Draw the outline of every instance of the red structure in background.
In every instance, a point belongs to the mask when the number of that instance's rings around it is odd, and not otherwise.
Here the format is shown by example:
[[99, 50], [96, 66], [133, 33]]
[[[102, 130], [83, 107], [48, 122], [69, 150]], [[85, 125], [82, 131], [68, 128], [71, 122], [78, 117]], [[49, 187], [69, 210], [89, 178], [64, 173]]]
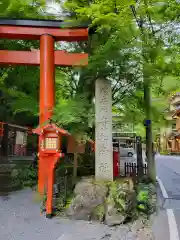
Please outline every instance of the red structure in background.
[[4, 123], [2, 122], [0, 122], [0, 137], [4, 136], [3, 135], [4, 128], [3, 127]]
[[[8, 161], [8, 157], [17, 156], [21, 157], [24, 156], [29, 156], [29, 151], [28, 146], [28, 137], [32, 132], [32, 130], [31, 129], [27, 127], [14, 124], [12, 124], [5, 122], [0, 122], [0, 153], [1, 161]], [[33, 149], [30, 150], [33, 151]]]
[[119, 176], [119, 169], [120, 171], [119, 167], [119, 163], [120, 159], [118, 158], [120, 158], [119, 147], [119, 143], [114, 142], [113, 145], [113, 175], [115, 178]]
[[[40, 50], [26, 51], [12, 51], [0, 50], [0, 65], [40, 65], [40, 98], [39, 102], [40, 106], [39, 111], [39, 125], [38, 129], [34, 131], [38, 133], [46, 131], [50, 134], [49, 129], [48, 120], [52, 118], [53, 114], [53, 110], [55, 103], [55, 66], [78, 66], [86, 65], [88, 61], [88, 55], [84, 53], [76, 54], [78, 53], [68, 53], [60, 51], [55, 51], [54, 48], [55, 41], [66, 41], [70, 42], [75, 41], [88, 41], [88, 27], [70, 27], [61, 21], [35, 20], [20, 20], [16, 19], [12, 20], [6, 19], [0, 19], [0, 38], [23, 40], [40, 40]], [[43, 151], [42, 142], [46, 139], [46, 135], [40, 133], [39, 138], [39, 162], [38, 189], [40, 194], [44, 194], [45, 179], [47, 179], [48, 185], [46, 212], [46, 217], [51, 217], [52, 213], [52, 191], [53, 179], [54, 166], [60, 156], [58, 150], [61, 148], [60, 143], [56, 146], [58, 149], [50, 151], [49, 149]], [[54, 125], [51, 126], [53, 135], [56, 139], [61, 137], [62, 131]]]

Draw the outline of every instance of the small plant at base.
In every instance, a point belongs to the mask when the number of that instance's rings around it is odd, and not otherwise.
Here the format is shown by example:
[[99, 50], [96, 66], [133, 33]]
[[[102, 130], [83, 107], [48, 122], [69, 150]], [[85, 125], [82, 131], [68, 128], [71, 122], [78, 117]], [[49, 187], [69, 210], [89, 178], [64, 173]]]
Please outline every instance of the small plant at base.
[[138, 185], [137, 202], [137, 209], [141, 212], [142, 212], [148, 216], [154, 212], [155, 212], [156, 208], [156, 192], [153, 192], [152, 187], [155, 188], [151, 183], [147, 184], [142, 183]]
[[145, 211], [149, 210], [148, 209], [148, 191], [146, 190], [140, 190], [140, 191], [137, 197], [137, 201], [138, 205], [137, 206], [140, 210]]
[[65, 208], [68, 209], [71, 203], [72, 199], [73, 198], [68, 198], [70, 199], [67, 199], [66, 203]]
[[101, 205], [100, 205], [96, 206], [96, 208], [94, 210], [94, 214], [98, 219], [99, 220], [102, 222], [104, 218], [105, 212], [105, 206]]
[[114, 204], [117, 211], [123, 215], [127, 218], [134, 218], [137, 214], [133, 211], [137, 211], [135, 209], [136, 204], [135, 193], [132, 188], [131, 184], [127, 183], [127, 181], [125, 181], [121, 183], [117, 182], [113, 182], [109, 184], [109, 194], [107, 198], [107, 204], [112, 203]]

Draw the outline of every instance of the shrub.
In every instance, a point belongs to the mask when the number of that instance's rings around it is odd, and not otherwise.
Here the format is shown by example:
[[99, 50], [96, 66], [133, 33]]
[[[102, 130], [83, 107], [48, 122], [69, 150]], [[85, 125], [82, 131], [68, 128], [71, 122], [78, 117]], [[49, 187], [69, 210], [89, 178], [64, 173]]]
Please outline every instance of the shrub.
[[124, 216], [125, 216], [125, 219], [132, 219], [136, 218], [137, 214], [136, 208], [137, 204], [136, 198], [136, 194], [134, 190], [134, 187], [132, 183], [131, 179], [127, 179], [129, 180], [122, 182], [115, 181], [109, 184], [109, 193], [107, 199], [107, 204], [114, 202], [114, 206], [117, 210], [118, 212]]
[[159, 154], [164, 155], [169, 155], [169, 151], [168, 150], [164, 150], [159, 152], [161, 153]]
[[26, 166], [21, 166], [21, 168], [17, 169], [16, 168], [13, 170], [11, 175], [13, 183], [14, 182], [18, 182], [23, 187], [32, 187], [36, 185], [37, 183], [37, 177], [38, 179], [37, 172], [37, 168], [33, 168], [33, 166], [31, 165], [24, 165]]
[[151, 183], [140, 183], [137, 188], [137, 207], [139, 211], [145, 213], [147, 215], [149, 215], [155, 212], [156, 208], [156, 187]]

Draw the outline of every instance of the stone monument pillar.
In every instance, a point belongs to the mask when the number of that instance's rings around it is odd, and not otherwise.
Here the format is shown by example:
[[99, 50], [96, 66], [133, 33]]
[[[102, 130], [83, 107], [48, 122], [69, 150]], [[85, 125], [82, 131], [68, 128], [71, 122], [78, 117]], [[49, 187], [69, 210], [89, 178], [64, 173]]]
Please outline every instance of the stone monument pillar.
[[112, 99], [111, 82], [108, 81], [103, 79], [98, 79], [97, 81], [96, 79], [95, 90], [95, 127], [96, 125], [95, 134], [95, 174], [96, 180], [105, 180], [112, 181], [113, 179], [113, 163], [112, 140]]

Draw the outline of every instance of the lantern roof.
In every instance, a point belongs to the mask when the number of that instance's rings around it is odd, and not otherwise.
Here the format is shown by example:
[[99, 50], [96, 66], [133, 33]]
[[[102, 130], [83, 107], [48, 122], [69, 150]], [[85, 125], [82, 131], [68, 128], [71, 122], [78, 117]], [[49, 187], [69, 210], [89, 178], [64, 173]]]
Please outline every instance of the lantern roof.
[[50, 122], [46, 124], [47, 125], [40, 127], [39, 125], [35, 130], [34, 128], [33, 133], [38, 135], [42, 134], [42, 131], [47, 131], [49, 129], [55, 129], [53, 130], [57, 131], [63, 135], [67, 136], [71, 135], [70, 134], [68, 131], [61, 128], [56, 125], [58, 124], [56, 124], [51, 121]]

